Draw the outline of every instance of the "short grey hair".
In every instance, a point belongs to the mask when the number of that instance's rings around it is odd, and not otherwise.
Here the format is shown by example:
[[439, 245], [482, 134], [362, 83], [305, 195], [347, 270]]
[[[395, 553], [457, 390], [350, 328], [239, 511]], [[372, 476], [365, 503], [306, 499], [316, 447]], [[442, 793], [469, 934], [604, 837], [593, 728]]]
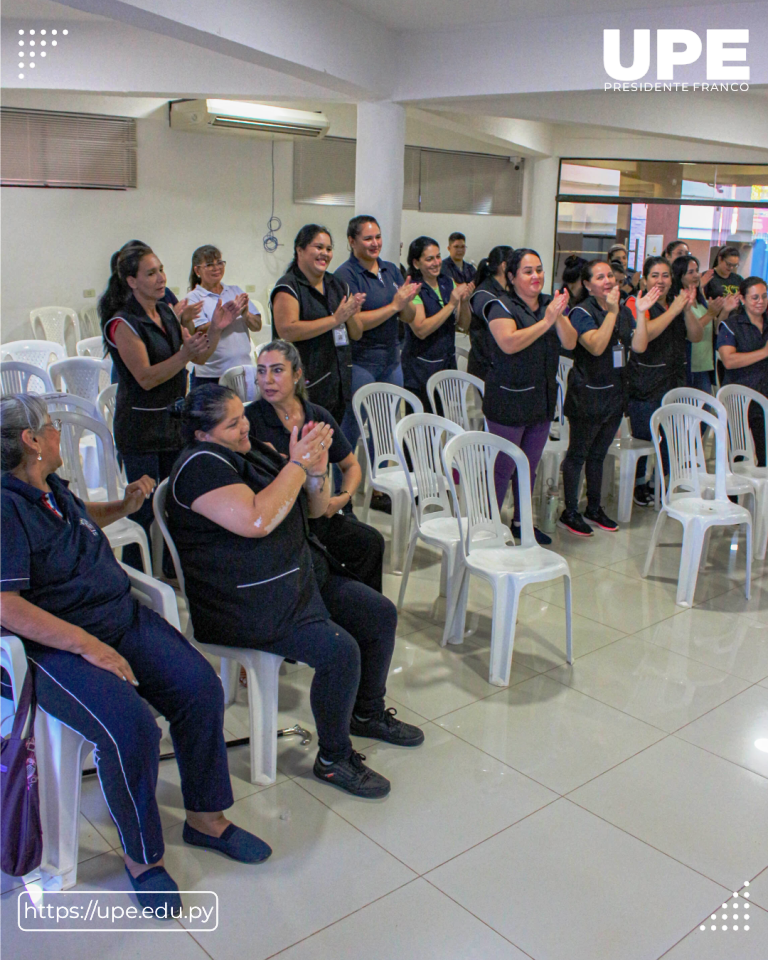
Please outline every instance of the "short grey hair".
[[3, 395], [0, 399], [0, 467], [3, 473], [13, 470], [21, 464], [24, 458], [25, 450], [21, 435], [27, 428], [34, 434], [39, 434], [47, 422], [48, 410], [45, 401], [38, 395], [26, 393], [13, 395]]

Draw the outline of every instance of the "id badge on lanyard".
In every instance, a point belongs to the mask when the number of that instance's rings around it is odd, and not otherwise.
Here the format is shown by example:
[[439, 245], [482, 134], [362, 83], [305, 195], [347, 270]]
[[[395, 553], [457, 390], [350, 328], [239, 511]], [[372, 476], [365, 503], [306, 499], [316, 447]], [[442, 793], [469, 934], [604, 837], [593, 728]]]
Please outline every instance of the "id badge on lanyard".
[[626, 360], [625, 348], [623, 344], [620, 343], [613, 346], [612, 350], [613, 360], [613, 368], [621, 368], [625, 366]]
[[348, 333], [345, 325], [341, 325], [333, 329], [333, 333], [334, 343], [336, 347], [340, 347], [347, 346], [349, 343]]

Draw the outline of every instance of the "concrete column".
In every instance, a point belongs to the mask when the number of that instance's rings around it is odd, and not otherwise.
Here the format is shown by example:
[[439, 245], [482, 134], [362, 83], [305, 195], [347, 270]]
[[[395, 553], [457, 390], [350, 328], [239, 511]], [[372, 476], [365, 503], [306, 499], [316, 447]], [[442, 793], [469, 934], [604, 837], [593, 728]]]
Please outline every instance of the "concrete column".
[[556, 201], [558, 185], [559, 157], [554, 156], [532, 160], [526, 159], [526, 178], [531, 177], [530, 193], [526, 195], [527, 207], [525, 214], [526, 228], [524, 245], [537, 250], [541, 256], [546, 278], [545, 291], [550, 293], [554, 278], [554, 239], [555, 235]]
[[404, 179], [405, 108], [392, 102], [364, 102], [357, 105], [356, 183], [355, 196], [356, 214], [368, 214], [375, 216], [381, 227], [383, 241], [382, 258], [398, 264], [399, 258]]

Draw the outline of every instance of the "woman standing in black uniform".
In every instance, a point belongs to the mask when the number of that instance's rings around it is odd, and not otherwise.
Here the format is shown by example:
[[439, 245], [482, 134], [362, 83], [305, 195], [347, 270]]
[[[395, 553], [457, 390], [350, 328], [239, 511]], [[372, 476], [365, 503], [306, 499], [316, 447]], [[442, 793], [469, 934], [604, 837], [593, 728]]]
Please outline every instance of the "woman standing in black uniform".
[[[591, 523], [609, 532], [618, 531], [618, 524], [606, 515], [600, 503], [604, 459], [621, 423], [626, 404], [626, 367], [629, 351], [642, 354], [647, 348], [646, 310], [659, 298], [658, 288], [637, 301], [639, 319], [636, 325], [630, 309], [620, 304], [620, 289], [611, 266], [603, 261], [591, 261], [582, 268], [581, 280], [586, 296], [569, 312], [569, 320], [578, 335], [578, 341], [574, 354], [574, 365], [569, 375], [564, 411], [569, 421], [569, 447], [563, 465], [565, 508], [558, 522], [559, 526], [576, 535], [592, 536]], [[588, 507], [583, 518], [578, 509], [578, 493], [581, 471], [586, 461]]]
[[307, 224], [299, 231], [294, 242], [294, 257], [285, 275], [278, 280], [271, 294], [273, 329], [277, 337], [296, 344], [301, 358], [306, 387], [311, 401], [327, 409], [337, 421], [341, 422], [351, 398], [351, 363], [350, 339], [360, 340], [363, 330], [362, 325], [355, 317], [365, 301], [365, 294], [350, 295], [348, 286], [327, 271], [333, 257], [333, 241], [328, 229], [317, 224]]
[[421, 283], [421, 288], [412, 302], [415, 312], [413, 319], [407, 323], [401, 359], [405, 387], [419, 397], [426, 411], [431, 407], [426, 388], [427, 382], [434, 373], [456, 369], [455, 339], [457, 313], [459, 317], [458, 330], [466, 332], [469, 322], [467, 305], [468, 284], [457, 284], [450, 276], [441, 274], [442, 266], [439, 245], [431, 238], [422, 235], [410, 244], [408, 255], [408, 272], [414, 283]]
[[[173, 310], [162, 299], [167, 285], [162, 263], [147, 245], [133, 245], [120, 251], [106, 290], [98, 303], [104, 339], [116, 372], [118, 385], [113, 430], [117, 449], [122, 459], [129, 483], [147, 474], [158, 483], [167, 477], [182, 446], [179, 425], [170, 418], [169, 406], [186, 394], [187, 380], [186, 365], [208, 351], [235, 316], [230, 304], [217, 307], [208, 332], [191, 335], [181, 326]], [[148, 534], [153, 517], [151, 502], [147, 500], [133, 518]], [[124, 550], [125, 563], [141, 568], [138, 546], [131, 545]], [[164, 563], [168, 576], [174, 576], [168, 563]]]
[[486, 314], [491, 305], [499, 300], [511, 314], [507, 277], [507, 264], [514, 251], [512, 247], [502, 245], [493, 248], [487, 257], [480, 261], [475, 279], [476, 288], [470, 299], [471, 318], [469, 332], [471, 347], [466, 371], [484, 381], [490, 360], [490, 348], [487, 318]]
[[[721, 321], [718, 332], [717, 349], [725, 371], [725, 384], [742, 384], [768, 397], [768, 288], [764, 279], [753, 276], [740, 282], [739, 297], [742, 305], [741, 310]], [[748, 419], [755, 450], [756, 466], [766, 466], [765, 434], [765, 422], [762, 408], [753, 402], [749, 404]]]
[[[485, 380], [483, 408], [489, 431], [515, 443], [528, 456], [532, 486], [554, 415], [558, 390], [557, 375], [561, 345], [570, 351], [576, 346], [577, 334], [562, 312], [568, 301], [567, 293], [559, 293], [554, 298], [541, 292], [544, 284], [544, 270], [539, 256], [534, 250], [522, 248], [514, 251], [507, 264], [507, 277], [511, 287], [508, 306], [500, 299], [489, 305], [485, 313], [489, 333], [490, 361]], [[501, 507], [510, 480], [515, 473], [514, 462], [501, 454], [495, 461], [494, 476], [497, 500]], [[519, 535], [520, 515], [519, 497], [516, 490], [512, 532]], [[551, 538], [535, 529], [537, 541], [543, 544], [551, 543]]]
[[[651, 441], [650, 418], [660, 404], [665, 393], [686, 384], [686, 339], [695, 344], [703, 338], [703, 328], [693, 313], [685, 308], [696, 304], [696, 291], [694, 287], [684, 289], [670, 302], [669, 298], [672, 282], [671, 267], [664, 257], [649, 257], [642, 268], [646, 291], [656, 287], [659, 293], [657, 302], [651, 306], [647, 319], [648, 347], [640, 359], [636, 353], [631, 353], [628, 366], [629, 394], [628, 409], [633, 437]], [[650, 506], [655, 498], [647, 483], [635, 485], [634, 502], [641, 506]], [[646, 457], [638, 460], [636, 477], [642, 478], [645, 474]], [[661, 447], [664, 474], [669, 470], [666, 442]]]

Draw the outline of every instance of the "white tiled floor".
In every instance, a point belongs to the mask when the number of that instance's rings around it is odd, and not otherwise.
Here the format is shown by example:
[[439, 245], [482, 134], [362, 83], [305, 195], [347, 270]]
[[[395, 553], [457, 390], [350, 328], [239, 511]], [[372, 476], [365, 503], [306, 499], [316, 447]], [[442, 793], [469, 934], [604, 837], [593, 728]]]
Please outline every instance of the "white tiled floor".
[[[573, 564], [575, 664], [566, 665], [562, 585], [537, 585], [521, 601], [510, 688], [488, 684], [491, 593], [484, 584], [472, 583], [469, 606], [478, 624], [462, 645], [440, 648], [441, 623], [429, 620], [439, 581], [438, 556], [420, 547], [410, 580], [389, 681], [389, 699], [403, 718], [425, 727], [425, 746], [411, 751], [356, 740], [371, 765], [393, 780], [392, 796], [382, 802], [357, 801], [311, 778], [315, 747], [280, 741], [277, 784], [264, 788], [249, 784], [247, 747], [229, 751], [236, 800], [231, 817], [266, 838], [276, 851], [266, 864], [250, 868], [180, 842], [183, 807], [175, 764], [162, 763], [158, 792], [167, 843], [167, 863], [182, 887], [217, 891], [221, 918], [217, 932], [66, 935], [20, 934], [15, 925], [18, 883], [3, 877], [3, 949], [17, 960], [42, 957], [254, 960], [522, 960], [764, 960], [768, 955], [768, 754], [754, 744], [768, 740], [768, 564], [754, 563], [751, 601], [744, 598], [743, 546], [733, 552], [727, 535], [715, 536], [691, 611], [674, 605], [680, 529], [670, 522], [648, 581], [640, 575], [655, 513], [635, 508], [631, 526], [583, 541], [558, 531], [553, 546]], [[83, 784], [79, 888], [127, 891], [115, 830], [95, 779]], [[314, 728], [308, 698], [312, 671], [298, 666], [281, 677], [281, 720]], [[225, 726], [230, 738], [247, 734], [247, 708], [242, 701], [228, 710]], [[734, 892], [750, 893], [748, 931], [731, 919]], [[384, 591], [395, 600], [401, 578], [386, 574]], [[389, 518], [374, 513], [372, 520], [388, 534]], [[729, 929], [723, 932], [723, 903], [729, 903]]]

